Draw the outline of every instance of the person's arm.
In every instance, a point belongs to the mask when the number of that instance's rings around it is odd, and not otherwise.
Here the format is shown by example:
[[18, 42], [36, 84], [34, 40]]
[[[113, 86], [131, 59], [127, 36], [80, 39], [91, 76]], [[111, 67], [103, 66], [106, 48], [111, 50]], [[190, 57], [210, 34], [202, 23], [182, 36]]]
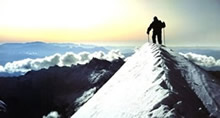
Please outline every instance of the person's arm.
[[147, 33], [148, 35], [151, 30], [153, 25], [153, 21], [148, 28], [147, 31]]
[[166, 26], [165, 22], [162, 22], [162, 28], [165, 28]]

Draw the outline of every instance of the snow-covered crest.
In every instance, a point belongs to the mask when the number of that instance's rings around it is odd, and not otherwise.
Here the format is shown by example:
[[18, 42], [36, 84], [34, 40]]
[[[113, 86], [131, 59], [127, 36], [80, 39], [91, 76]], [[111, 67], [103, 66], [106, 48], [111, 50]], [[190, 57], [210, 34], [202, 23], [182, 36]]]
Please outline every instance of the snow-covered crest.
[[80, 108], [78, 112], [71, 117], [74, 118], [131, 118], [136, 117], [140, 118], [153, 117], [201, 117], [220, 116], [219, 110], [220, 102], [220, 95], [218, 91], [220, 87], [207, 73], [191, 62], [182, 56], [173, 52], [169, 49], [165, 47], [153, 44], [149, 44], [147, 43], [140, 48], [121, 68], [94, 96], [92, 99], [87, 102], [84, 106]]

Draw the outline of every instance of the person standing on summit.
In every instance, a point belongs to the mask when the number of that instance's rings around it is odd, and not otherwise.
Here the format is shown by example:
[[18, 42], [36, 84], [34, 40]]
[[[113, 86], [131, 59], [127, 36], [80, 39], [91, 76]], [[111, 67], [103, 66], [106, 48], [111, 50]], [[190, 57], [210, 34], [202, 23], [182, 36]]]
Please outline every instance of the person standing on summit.
[[161, 36], [162, 34], [162, 28], [165, 28], [166, 26], [165, 22], [162, 22], [159, 20], [158, 19], [156, 16], [153, 18], [154, 20], [150, 25], [148, 28], [146, 34], [147, 32], [148, 36], [152, 28], [153, 30], [153, 36], [152, 34], [153, 43], [156, 43], [156, 37], [157, 35], [158, 43], [161, 44], [162, 44]]

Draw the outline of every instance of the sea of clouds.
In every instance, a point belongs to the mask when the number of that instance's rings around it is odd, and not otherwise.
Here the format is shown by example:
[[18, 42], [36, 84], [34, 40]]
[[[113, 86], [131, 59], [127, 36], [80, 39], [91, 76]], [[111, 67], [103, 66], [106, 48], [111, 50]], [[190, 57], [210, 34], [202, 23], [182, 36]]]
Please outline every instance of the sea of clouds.
[[77, 54], [72, 52], [68, 52], [62, 55], [60, 54], [56, 54], [42, 58], [33, 59], [27, 58], [27, 59], [10, 62], [6, 63], [4, 66], [0, 65], [0, 72], [13, 73], [19, 72], [24, 74], [25, 73], [31, 70], [39, 70], [44, 68], [46, 69], [52, 66], [53, 66], [57, 65], [61, 67], [64, 66], [69, 66], [79, 64], [83, 64], [87, 63], [94, 58], [96, 58], [104, 60], [112, 61], [119, 58], [124, 58], [124, 54], [123, 56], [120, 51], [116, 50], [112, 50], [107, 53], [100, 51], [92, 53], [86, 52], [82, 52]]
[[191, 61], [198, 65], [207, 70], [218, 71], [220, 71], [220, 59], [215, 59], [214, 57], [205, 55], [198, 54], [190, 52], [188, 53], [179, 53]]
[[[46, 69], [52, 66], [59, 65], [57, 66], [63, 67], [61, 66], [66, 66], [70, 67], [71, 65], [82, 64], [88, 63], [88, 62], [94, 58], [96, 58], [104, 60], [112, 61], [119, 58], [125, 58], [125, 57], [120, 51], [116, 50], [112, 50], [107, 53], [100, 51], [92, 53], [86, 52], [82, 52], [77, 54], [72, 52], [68, 52], [64, 54], [56, 54], [42, 58], [33, 59], [27, 58], [27, 59], [10, 62], [6, 63], [3, 67], [3, 65], [0, 65], [0, 72], [7, 73], [20, 73], [24, 74], [29, 71], [34, 70]], [[215, 59], [214, 57], [205, 55], [198, 54], [190, 52], [188, 53], [179, 53], [182, 55], [203, 68], [207, 70], [218, 71], [220, 71], [220, 59]]]

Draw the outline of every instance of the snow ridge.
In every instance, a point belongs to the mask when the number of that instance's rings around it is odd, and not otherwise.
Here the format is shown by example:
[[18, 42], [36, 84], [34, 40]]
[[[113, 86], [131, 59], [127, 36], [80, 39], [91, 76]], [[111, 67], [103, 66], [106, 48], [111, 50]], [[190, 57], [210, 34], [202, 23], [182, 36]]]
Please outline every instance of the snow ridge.
[[[171, 55], [172, 61], [178, 63], [178, 67], [181, 74], [184, 78], [188, 84], [188, 85], [200, 99], [203, 103], [204, 105], [210, 113], [210, 117], [220, 117], [220, 95], [219, 91], [220, 89], [220, 85], [219, 81], [217, 81], [202, 69], [198, 66], [181, 56], [178, 55], [173, 52], [172, 51], [165, 48], [162, 48], [163, 52], [165, 52], [165, 50]], [[172, 68], [172, 66], [168, 67], [168, 68]], [[165, 64], [167, 65], [169, 66], [169, 64]], [[170, 75], [172, 74], [167, 74]]]
[[179, 118], [184, 117], [188, 118], [207, 117], [213, 116], [215, 117], [220, 116], [219, 109], [220, 99], [220, 95], [218, 91], [220, 87], [206, 72], [185, 58], [165, 47], [159, 45], [146, 43], [131, 57], [128, 60], [120, 69], [93, 97], [72, 116], [72, 118], [132, 118], [136, 117], [140, 118], [153, 117], [165, 117], [169, 118], [172, 117]]

